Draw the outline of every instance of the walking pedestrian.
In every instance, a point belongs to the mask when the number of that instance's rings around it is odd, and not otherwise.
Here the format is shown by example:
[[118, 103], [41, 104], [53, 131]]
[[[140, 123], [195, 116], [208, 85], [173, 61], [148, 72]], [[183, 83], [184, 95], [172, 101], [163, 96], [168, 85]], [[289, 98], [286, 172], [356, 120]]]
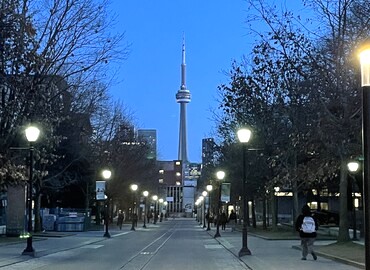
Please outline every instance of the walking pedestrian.
[[302, 260], [306, 260], [308, 254], [311, 254], [314, 260], [317, 260], [317, 256], [314, 251], [313, 248], [314, 242], [316, 238], [317, 234], [316, 232], [318, 229], [318, 224], [316, 218], [312, 216], [310, 207], [308, 205], [304, 205], [302, 208], [302, 214], [299, 215], [296, 221], [296, 229], [299, 233], [301, 239], [302, 253]]
[[226, 225], [227, 221], [228, 220], [225, 212], [222, 212], [221, 217], [221, 221], [220, 219], [221, 223], [221, 229], [224, 230], [226, 229]]
[[133, 215], [133, 219], [134, 227], [137, 227], [138, 217], [137, 213], [134, 213]]
[[147, 214], [147, 223], [149, 224], [152, 217], [152, 214], [148, 209]]
[[235, 212], [232, 210], [231, 210], [229, 218], [229, 222], [231, 227], [231, 231], [234, 232], [235, 230], [236, 225], [237, 221], [237, 217]]
[[124, 219], [124, 215], [122, 211], [120, 210], [119, 209], [117, 221], [117, 225], [121, 231], [122, 228], [123, 221]]

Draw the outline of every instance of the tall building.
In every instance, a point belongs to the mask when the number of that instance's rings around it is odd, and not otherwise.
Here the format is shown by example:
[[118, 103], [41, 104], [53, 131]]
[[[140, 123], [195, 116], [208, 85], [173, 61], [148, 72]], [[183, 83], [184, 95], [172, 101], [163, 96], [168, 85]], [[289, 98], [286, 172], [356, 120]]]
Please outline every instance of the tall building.
[[159, 186], [158, 187], [158, 196], [164, 198], [167, 202], [167, 213], [174, 215], [183, 212], [182, 199], [183, 201], [183, 186], [181, 185], [182, 171], [182, 165], [181, 161], [177, 160], [171, 161], [158, 161], [157, 163], [159, 168], [158, 177]]
[[185, 40], [184, 38], [182, 48], [182, 53], [181, 76], [181, 83], [180, 90], [176, 94], [176, 100], [180, 105], [180, 120], [179, 137], [178, 156], [178, 160], [181, 160], [185, 165], [188, 161], [187, 150], [187, 140], [186, 117], [186, 106], [191, 100], [191, 96], [189, 91], [186, 86], [186, 75], [185, 52]]
[[140, 143], [144, 143], [148, 145], [149, 151], [147, 157], [149, 159], [155, 159], [156, 161], [157, 155], [157, 133], [155, 129], [138, 129], [138, 139]]

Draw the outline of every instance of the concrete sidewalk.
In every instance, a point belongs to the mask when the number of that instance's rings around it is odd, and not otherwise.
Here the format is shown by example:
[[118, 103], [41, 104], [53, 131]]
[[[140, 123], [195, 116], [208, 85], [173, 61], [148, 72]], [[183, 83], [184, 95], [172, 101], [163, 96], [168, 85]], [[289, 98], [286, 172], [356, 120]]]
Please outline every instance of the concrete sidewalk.
[[[87, 245], [101, 242], [107, 240], [104, 236], [104, 231], [88, 231], [86, 232], [70, 232], [66, 233], [50, 232], [36, 234], [33, 238], [33, 246], [35, 250], [35, 257], [39, 257], [54, 253], [63, 251]], [[23, 250], [26, 248], [26, 240], [20, 241], [15, 238], [16, 242], [4, 242], [0, 244], [0, 268], [5, 268], [10, 265], [32, 259], [33, 258], [27, 255], [22, 255]], [[125, 224], [125, 226], [120, 230], [114, 227], [109, 230], [111, 237], [116, 237], [123, 234], [131, 233], [130, 228], [132, 227]]]
[[[252, 254], [240, 258], [251, 270], [285, 270], [289, 269], [312, 270], [320, 269], [321, 270], [329, 269], [344, 270], [364, 269], [364, 265], [353, 262], [342, 260], [339, 258], [333, 258], [329, 255], [317, 252], [318, 258], [316, 262], [309, 254], [306, 262], [301, 260], [300, 240], [269, 240], [248, 234], [248, 247]], [[217, 241], [237, 257], [242, 245], [242, 233], [238, 231], [231, 232], [231, 229], [228, 228], [224, 231], [220, 230], [221, 237], [216, 238]], [[335, 241], [316, 241], [314, 246], [323, 245], [327, 245]], [[210, 236], [214, 238], [215, 230], [213, 226], [210, 231], [207, 231]]]

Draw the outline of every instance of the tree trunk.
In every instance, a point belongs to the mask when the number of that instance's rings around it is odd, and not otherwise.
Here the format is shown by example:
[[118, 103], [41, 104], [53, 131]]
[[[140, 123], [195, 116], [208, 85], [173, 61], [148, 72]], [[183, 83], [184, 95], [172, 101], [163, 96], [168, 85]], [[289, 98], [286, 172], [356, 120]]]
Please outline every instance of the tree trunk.
[[296, 180], [295, 182], [294, 180], [292, 184], [293, 200], [293, 210], [292, 217], [293, 231], [295, 231], [295, 225], [297, 217], [300, 212], [299, 207], [299, 194], [297, 184]]
[[271, 198], [271, 207], [272, 223], [272, 228], [273, 230], [277, 230], [277, 217], [276, 200], [275, 191], [273, 188], [270, 190]]
[[266, 198], [266, 202], [267, 218], [267, 224], [266, 224], [268, 228], [270, 226], [270, 222], [271, 208], [271, 198], [272, 197], [268, 196]]
[[316, 199], [317, 203], [317, 210], [320, 211], [321, 211], [321, 190], [319, 186], [317, 189], [317, 201]]
[[256, 228], [256, 218], [255, 203], [255, 199], [253, 199], [252, 202], [252, 224], [253, 228]]
[[347, 162], [346, 161], [342, 159], [341, 161], [340, 174], [340, 198], [339, 196], [340, 204], [339, 229], [339, 231], [337, 241], [340, 242], [345, 242], [350, 241], [349, 233], [348, 214], [347, 196], [348, 180]]
[[40, 232], [41, 230], [41, 218], [40, 214], [41, 202], [41, 195], [39, 189], [40, 188], [36, 188], [36, 191], [34, 199], [34, 232]]
[[89, 209], [89, 193], [90, 195], [89, 181], [86, 181], [86, 187], [85, 202], [85, 208], [86, 210]]
[[266, 219], [267, 209], [266, 198], [263, 198], [262, 202], [263, 206], [263, 216], [262, 214], [263, 228], [264, 230], [267, 229], [267, 224]]

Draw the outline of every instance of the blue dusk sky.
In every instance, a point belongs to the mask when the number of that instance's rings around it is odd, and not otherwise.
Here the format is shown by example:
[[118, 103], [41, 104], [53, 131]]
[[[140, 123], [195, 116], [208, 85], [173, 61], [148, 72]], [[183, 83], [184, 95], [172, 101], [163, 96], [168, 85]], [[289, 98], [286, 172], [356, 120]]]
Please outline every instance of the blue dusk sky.
[[[250, 35], [245, 22], [247, 15], [247, 3], [243, 0], [112, 0], [112, 8], [117, 16], [117, 26], [120, 31], [125, 31], [125, 42], [131, 44], [128, 59], [122, 63], [118, 69], [116, 80], [120, 82], [112, 86], [110, 92], [114, 99], [122, 101], [129, 111], [133, 113], [134, 121], [138, 128], [157, 130], [157, 148], [159, 160], [176, 160], [178, 155], [179, 119], [180, 107], [175, 98], [175, 94], [180, 89], [182, 47], [183, 35], [185, 35], [186, 47], [186, 70], [187, 74], [186, 83], [191, 95], [191, 101], [187, 106], [187, 121], [188, 157], [190, 162], [201, 162], [201, 143], [203, 138], [215, 137], [215, 129], [214, 114], [217, 110], [219, 97], [217, 87], [221, 84], [230, 81], [225, 73], [230, 69], [233, 60], [241, 61], [242, 57], [249, 54], [256, 38]], [[285, 1], [276, 1], [278, 7], [285, 6]]]

